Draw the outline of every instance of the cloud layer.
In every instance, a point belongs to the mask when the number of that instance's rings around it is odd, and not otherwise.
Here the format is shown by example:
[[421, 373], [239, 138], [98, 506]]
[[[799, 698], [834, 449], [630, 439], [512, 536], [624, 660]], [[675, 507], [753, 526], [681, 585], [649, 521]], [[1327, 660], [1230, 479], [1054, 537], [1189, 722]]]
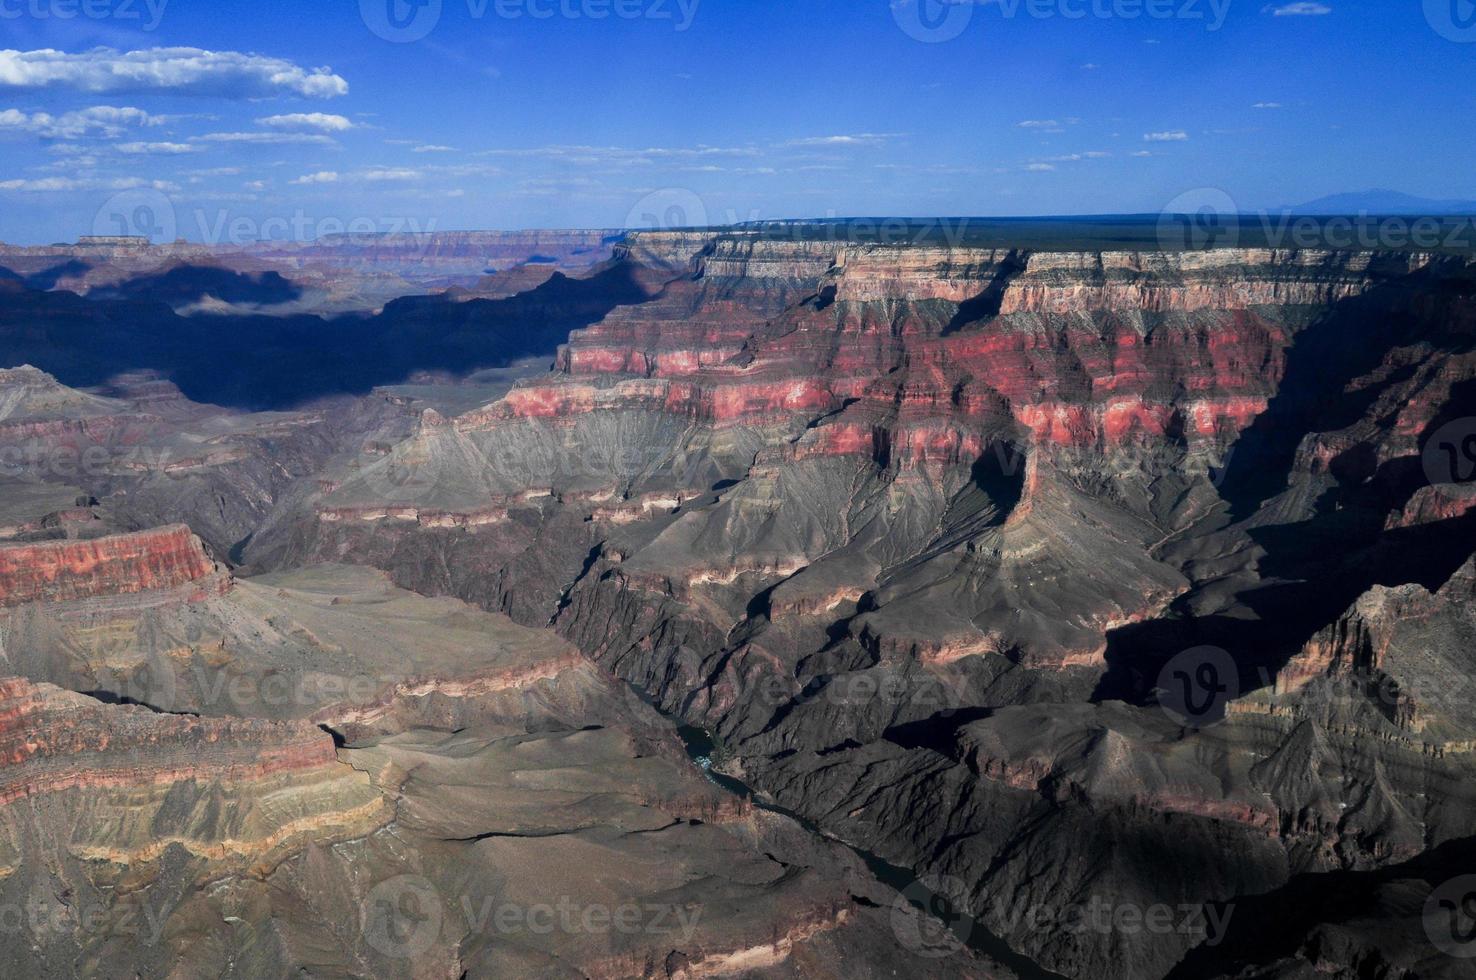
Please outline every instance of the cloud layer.
[[0, 50], [0, 87], [32, 89], [65, 88], [92, 93], [164, 91], [180, 94], [208, 95], [242, 99], [288, 94], [317, 98], [330, 98], [348, 94], [348, 82], [325, 67], [306, 69], [284, 59], [236, 52], [217, 52], [187, 47], [157, 48], [126, 52], [102, 47], [75, 54], [49, 49], [28, 51]]

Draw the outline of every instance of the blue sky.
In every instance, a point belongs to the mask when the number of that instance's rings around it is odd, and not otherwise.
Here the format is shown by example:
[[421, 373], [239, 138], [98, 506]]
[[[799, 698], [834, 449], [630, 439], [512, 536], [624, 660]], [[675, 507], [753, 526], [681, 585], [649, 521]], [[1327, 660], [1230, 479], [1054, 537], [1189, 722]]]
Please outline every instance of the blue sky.
[[309, 236], [330, 231], [593, 226], [833, 215], [1156, 213], [1182, 194], [1214, 189], [1248, 211], [1381, 186], [1431, 198], [1476, 198], [1471, 135], [1476, 128], [1476, 25], [1472, 1], [984, 0], [939, 9], [937, 0], [421, 0], [333, 0], [293, 4], [240, 0], [0, 0], [0, 239], [15, 242], [67, 240], [92, 231], [143, 230], [201, 240]]

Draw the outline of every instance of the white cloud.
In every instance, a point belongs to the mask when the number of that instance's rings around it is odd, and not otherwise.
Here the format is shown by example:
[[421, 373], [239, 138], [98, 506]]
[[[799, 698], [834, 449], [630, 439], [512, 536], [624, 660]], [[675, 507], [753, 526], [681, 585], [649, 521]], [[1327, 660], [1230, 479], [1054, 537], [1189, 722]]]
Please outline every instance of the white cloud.
[[379, 182], [390, 181], [417, 180], [422, 176], [419, 171], [408, 169], [396, 169], [383, 168], [379, 169], [372, 169], [360, 172], [357, 176], [367, 181]]
[[1098, 70], [1101, 66], [1096, 63], [1087, 63], [1081, 66], [1083, 70]]
[[294, 144], [303, 144], [327, 146], [338, 146], [330, 137], [320, 134], [259, 132], [219, 132], [189, 138], [194, 142], [273, 145]]
[[1044, 172], [1053, 171], [1057, 168], [1053, 164], [1047, 163], [1031, 163], [1026, 166], [1025, 169], [1032, 172]]
[[86, 191], [97, 190], [120, 191], [147, 187], [166, 192], [176, 191], [179, 187], [167, 181], [148, 181], [138, 178], [106, 179], [57, 177], [37, 179], [17, 179], [0, 181], [0, 191], [15, 191], [31, 193]]
[[287, 94], [323, 98], [347, 95], [348, 82], [325, 67], [307, 69], [283, 59], [236, 52], [217, 52], [191, 47], [156, 48], [125, 52], [103, 46], [86, 52], [72, 54], [52, 49], [26, 51], [0, 50], [0, 86], [27, 88], [64, 87], [86, 92], [165, 91], [246, 99]]
[[130, 142], [121, 144], [115, 148], [122, 153], [132, 155], [179, 155], [198, 152], [204, 148], [194, 145], [171, 142]]
[[1189, 135], [1184, 130], [1174, 130], [1149, 133], [1144, 134], [1143, 139], [1147, 142], [1180, 142], [1189, 140]]
[[790, 141], [784, 145], [800, 147], [876, 145], [898, 137], [902, 134], [880, 133], [863, 133], [850, 135], [835, 135], [803, 138]]
[[550, 145], [523, 149], [502, 149], [479, 151], [476, 156], [520, 157], [546, 159], [552, 162], [582, 166], [625, 167], [656, 164], [673, 160], [682, 160], [718, 156], [753, 157], [760, 156], [762, 151], [754, 147], [715, 147], [703, 145], [685, 148], [651, 147], [640, 149], [578, 145]]
[[1296, 2], [1288, 3], [1278, 6], [1274, 4], [1262, 8], [1262, 13], [1270, 13], [1274, 16], [1319, 16], [1331, 14], [1332, 9], [1329, 5], [1319, 2], [1307, 2]]
[[290, 184], [299, 186], [316, 184], [331, 183], [338, 181], [339, 177], [338, 173], [334, 171], [320, 171], [315, 173], [304, 175], [290, 181]]
[[1138, 151], [1134, 151], [1131, 155], [1134, 157], [1152, 157], [1152, 152], [1145, 150], [1140, 150]]
[[1049, 120], [1025, 120], [1016, 124], [1017, 128], [1034, 129], [1057, 129], [1061, 127], [1058, 121], [1053, 119]]
[[1276, 102], [1258, 102], [1251, 107], [1263, 110], [1279, 109], [1283, 108], [1283, 104]]
[[29, 114], [16, 109], [0, 110], [0, 131], [15, 131], [31, 133], [42, 137], [72, 139], [90, 135], [111, 138], [120, 137], [128, 128], [159, 125], [166, 121], [165, 117], [153, 116], [143, 110], [132, 107], [96, 106], [55, 116], [44, 112]]
[[313, 129], [325, 132], [343, 132], [354, 128], [354, 124], [346, 117], [339, 115], [314, 112], [315, 113], [296, 113], [271, 116], [257, 119], [258, 124], [274, 128], [293, 129]]
[[265, 180], [256, 180], [245, 182], [242, 186], [247, 190], [257, 192], [266, 190], [269, 186], [269, 182]]
[[420, 154], [430, 153], [455, 152], [455, 148], [450, 146], [429, 144], [415, 147], [412, 152]]

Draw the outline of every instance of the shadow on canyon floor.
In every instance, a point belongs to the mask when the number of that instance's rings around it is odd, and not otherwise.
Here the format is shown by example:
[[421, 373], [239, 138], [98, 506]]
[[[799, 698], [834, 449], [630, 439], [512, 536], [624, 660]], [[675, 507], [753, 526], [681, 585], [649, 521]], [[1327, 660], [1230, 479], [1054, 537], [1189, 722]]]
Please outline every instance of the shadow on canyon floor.
[[[1241, 971], [1252, 964], [1267, 964], [1297, 955], [1310, 943], [1315, 946], [1314, 930], [1324, 924], [1344, 927], [1362, 936], [1371, 922], [1388, 927], [1387, 935], [1368, 935], [1369, 939], [1382, 939], [1393, 948], [1408, 948], [1411, 937], [1406, 933], [1423, 931], [1421, 909], [1424, 887], [1437, 888], [1458, 874], [1476, 867], [1476, 837], [1447, 842], [1403, 863], [1372, 871], [1346, 871], [1300, 874], [1280, 888], [1266, 894], [1234, 900], [1225, 933], [1214, 946], [1204, 945], [1192, 950], [1170, 974], [1168, 980], [1188, 980], [1195, 977], [1245, 975]], [[1396, 976], [1371, 960], [1359, 976]]]
[[375, 386], [401, 381], [418, 370], [460, 374], [535, 356], [552, 356], [572, 331], [597, 322], [618, 306], [643, 303], [655, 295], [639, 282], [631, 266], [617, 263], [581, 280], [557, 273], [539, 287], [506, 299], [457, 301], [443, 296], [414, 296], [391, 301], [379, 313], [332, 316], [179, 315], [173, 307], [208, 295], [228, 303], [277, 304], [295, 299], [298, 288], [273, 272], [257, 277], [211, 268], [180, 267], [165, 273], [131, 280], [88, 297], [34, 287], [68, 272], [57, 268], [39, 279], [0, 271], [0, 366], [34, 365], [73, 387], [94, 387], [125, 371], [151, 369], [173, 380], [191, 400], [253, 410], [287, 409], [328, 395], [365, 393]]

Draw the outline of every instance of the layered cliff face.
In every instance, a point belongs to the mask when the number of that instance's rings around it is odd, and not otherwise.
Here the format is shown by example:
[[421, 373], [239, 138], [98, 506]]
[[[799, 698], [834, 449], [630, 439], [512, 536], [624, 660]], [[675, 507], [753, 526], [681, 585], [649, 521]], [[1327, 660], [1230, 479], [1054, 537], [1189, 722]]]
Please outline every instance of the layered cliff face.
[[[223, 588], [220, 570], [207, 556], [201, 542], [184, 526], [174, 526], [136, 534], [111, 536], [98, 539], [0, 547], [0, 608], [39, 602], [62, 602], [186, 587], [198, 598]], [[213, 576], [218, 580], [213, 583], [204, 581]]]
[[[1412, 610], [1451, 592], [1476, 542], [1461, 487], [1429, 477], [1421, 458], [1443, 426], [1475, 411], [1476, 275], [1466, 261], [1422, 256], [1235, 250], [1183, 254], [1046, 252], [845, 244], [686, 233], [633, 236], [617, 260], [667, 278], [657, 297], [573, 334], [551, 374], [463, 416], [423, 415], [417, 432], [359, 473], [279, 510], [246, 554], [266, 566], [323, 558], [373, 562], [418, 591], [451, 593], [560, 633], [672, 712], [723, 737], [726, 768], [843, 839], [866, 842], [895, 863], [962, 882], [954, 895], [982, 924], [1052, 969], [1073, 975], [1161, 976], [1208, 938], [1204, 929], [1143, 934], [1038, 928], [1007, 912], [1088, 901], [1194, 907], [1279, 888], [1295, 873], [1388, 866], [1471, 834], [1463, 728], [1406, 691], [1386, 705], [1373, 682], [1350, 693], [1331, 664], [1375, 668], [1408, 688], [1416, 676], [1458, 677], [1459, 655], [1418, 653], [1427, 638], [1400, 635], [1380, 648], [1358, 610], [1320, 637], [1354, 603]], [[1225, 647], [1227, 696], [1197, 733], [1157, 706], [1185, 651]]]
[[[714, 785], [689, 764], [670, 724], [555, 635], [449, 599], [429, 599], [393, 587], [381, 571], [326, 565], [239, 581], [217, 570], [185, 527], [136, 534], [12, 547], [0, 640], [6, 671], [26, 677], [0, 679], [0, 900], [28, 914], [0, 936], [0, 966], [9, 976], [62, 977], [94, 972], [165, 975], [223, 961], [248, 975], [283, 975], [306, 967], [335, 976], [445, 977], [574, 971], [593, 976], [709, 976], [754, 968], [850, 975], [864, 965], [904, 966], [905, 956], [876, 937], [925, 914], [900, 905], [853, 854]], [[946, 975], [1007, 976], [983, 959], [966, 953]]]
[[0, 681], [0, 743], [5, 772], [0, 780], [1, 900], [15, 912], [0, 945], [0, 963], [9, 976], [59, 976], [93, 971], [168, 972], [169, 935], [180, 927], [174, 911], [209, 882], [233, 875], [258, 876], [305, 847], [357, 838], [389, 823], [393, 812], [367, 778], [338, 760], [331, 737], [308, 724], [210, 720], [159, 714], [146, 708], [105, 704], [46, 685], [10, 678]]

